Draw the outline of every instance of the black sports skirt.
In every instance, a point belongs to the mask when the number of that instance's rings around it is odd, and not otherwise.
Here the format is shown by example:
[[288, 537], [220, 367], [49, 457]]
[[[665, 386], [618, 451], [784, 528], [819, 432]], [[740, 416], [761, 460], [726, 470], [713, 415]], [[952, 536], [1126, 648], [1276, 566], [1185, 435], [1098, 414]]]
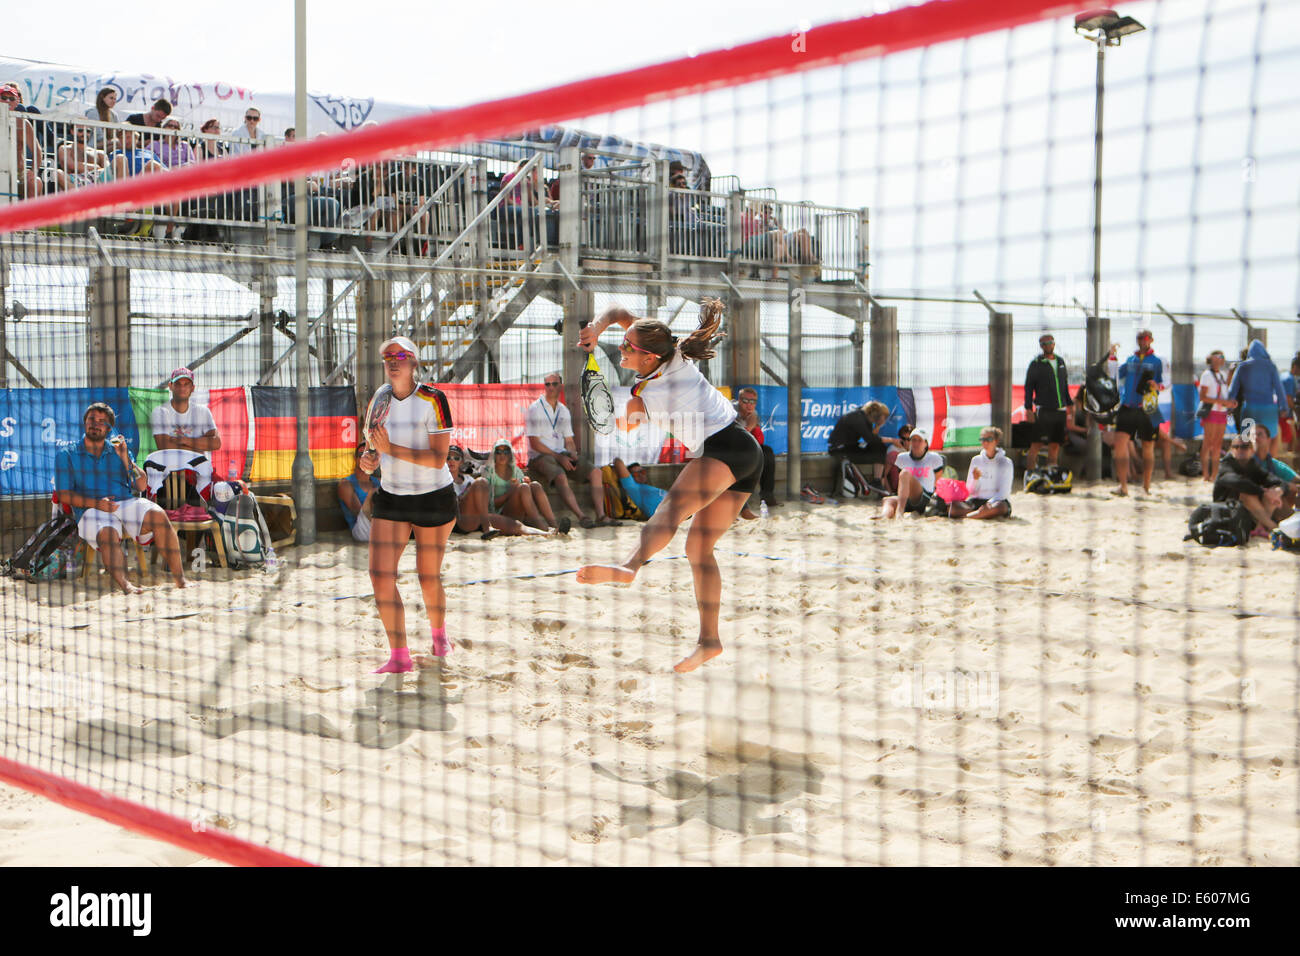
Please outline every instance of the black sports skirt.
[[729, 467], [735, 480], [727, 490], [752, 494], [758, 489], [763, 467], [762, 448], [754, 437], [737, 422], [732, 423], [709, 436], [702, 446], [700, 456], [720, 460]]
[[393, 494], [380, 487], [372, 493], [375, 497], [372, 519], [379, 519], [409, 523], [418, 527], [439, 527], [457, 519], [458, 505], [454, 489], [449, 485], [433, 492], [417, 495], [407, 495]]

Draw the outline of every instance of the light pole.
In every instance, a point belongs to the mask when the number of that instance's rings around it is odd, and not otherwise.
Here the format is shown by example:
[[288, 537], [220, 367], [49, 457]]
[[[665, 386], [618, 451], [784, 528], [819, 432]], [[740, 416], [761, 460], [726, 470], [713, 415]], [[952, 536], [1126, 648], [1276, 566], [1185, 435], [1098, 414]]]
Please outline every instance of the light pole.
[[[1120, 17], [1113, 9], [1094, 9], [1077, 14], [1074, 25], [1075, 32], [1097, 45], [1094, 181], [1093, 268], [1092, 284], [1093, 288], [1092, 314], [1088, 318], [1086, 357], [1087, 368], [1091, 368], [1100, 361], [1108, 347], [1108, 331], [1100, 316], [1101, 237], [1102, 233], [1102, 170], [1104, 79], [1104, 59], [1106, 47], [1119, 45], [1123, 37], [1146, 30], [1141, 23], [1130, 17]], [[1089, 428], [1086, 455], [1086, 470], [1089, 481], [1100, 481], [1102, 469], [1102, 451], [1100, 433], [1094, 422]]]

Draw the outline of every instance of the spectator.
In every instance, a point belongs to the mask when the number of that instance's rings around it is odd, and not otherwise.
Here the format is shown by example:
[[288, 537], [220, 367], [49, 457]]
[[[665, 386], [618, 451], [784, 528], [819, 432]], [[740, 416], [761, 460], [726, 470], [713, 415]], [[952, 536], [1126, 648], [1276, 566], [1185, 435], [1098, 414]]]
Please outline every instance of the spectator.
[[[114, 87], [104, 87], [98, 91], [93, 107], [85, 111], [86, 118], [106, 123], [121, 123], [120, 118], [113, 108], [118, 100], [118, 90]], [[97, 148], [104, 149], [112, 148], [115, 144], [115, 132], [96, 127], [94, 131], [94, 141]]]
[[1271, 438], [1265, 426], [1256, 423], [1254, 427], [1254, 448], [1255, 460], [1270, 474], [1283, 483], [1281, 511], [1273, 516], [1278, 520], [1286, 517], [1295, 508], [1300, 484], [1296, 471], [1287, 464], [1271, 454]]
[[546, 531], [532, 528], [504, 514], [494, 514], [491, 510], [489, 484], [485, 478], [473, 476], [464, 472], [465, 451], [460, 445], [450, 445], [447, 461], [458, 500], [458, 514], [453, 533], [464, 534], [480, 531], [482, 540], [488, 540], [501, 534], [510, 536], [529, 535], [546, 535]]
[[[1241, 410], [1238, 422], [1239, 429], [1245, 428], [1248, 420], [1263, 425], [1275, 439], [1281, 434], [1278, 425], [1280, 413], [1289, 413], [1289, 402], [1276, 365], [1272, 361], [1263, 343], [1254, 339], [1248, 346], [1248, 357], [1237, 368], [1230, 382], [1228, 397], [1238, 402]], [[1270, 451], [1274, 455], [1280, 452], [1280, 443], [1275, 442]]]
[[360, 542], [369, 542], [374, 501], [371, 493], [380, 486], [379, 480], [361, 468], [361, 460], [368, 448], [364, 441], [357, 445], [354, 454], [354, 470], [351, 474], [338, 482], [336, 489], [339, 505], [353, 538]]
[[[780, 507], [774, 492], [775, 468], [775, 454], [771, 448], [764, 443], [764, 434], [756, 411], [757, 393], [753, 388], [746, 387], [739, 390], [736, 405], [738, 421], [759, 443], [763, 456], [763, 471], [760, 480], [760, 500], [771, 508]], [[741, 518], [752, 519], [758, 517], [746, 506], [741, 512]]]
[[1037, 469], [1039, 449], [1045, 441], [1048, 445], [1048, 465], [1058, 465], [1061, 445], [1066, 441], [1067, 423], [1071, 405], [1066, 364], [1054, 353], [1055, 341], [1051, 333], [1045, 333], [1038, 338], [1041, 352], [1030, 364], [1026, 373], [1024, 403], [1027, 422], [1035, 426], [1026, 459], [1026, 469]]
[[613, 469], [621, 487], [626, 495], [646, 518], [652, 516], [669, 492], [649, 484], [648, 470], [642, 465], [636, 462], [627, 467], [620, 458], [615, 458], [612, 464]]
[[[612, 526], [620, 523], [605, 515], [602, 473], [589, 460], [580, 457], [575, 444], [570, 411], [560, 401], [562, 381], [559, 375], [552, 373], [544, 378], [544, 393], [525, 411], [525, 431], [529, 444], [528, 473], [545, 487], [553, 484], [566, 507], [576, 515], [582, 527]], [[588, 477], [590, 491], [597, 517], [595, 521], [585, 515], [572, 490], [566, 474], [577, 470]]]
[[[1115, 421], [1116, 434], [1113, 451], [1120, 496], [1127, 496], [1128, 468], [1130, 444], [1135, 438], [1142, 441], [1142, 481], [1144, 493], [1149, 493], [1154, 464], [1155, 442], [1159, 441], [1162, 447], [1166, 477], [1174, 478], [1168, 437], [1158, 427], [1162, 419], [1156, 403], [1159, 388], [1163, 383], [1163, 366], [1159, 357], [1154, 354], [1152, 332], [1144, 329], [1137, 333], [1138, 348], [1118, 369], [1118, 379], [1122, 387], [1121, 405]], [[1116, 357], [1119, 345], [1111, 345], [1111, 355]]]
[[196, 149], [196, 160], [215, 159], [224, 157], [228, 152], [228, 143], [210, 137], [220, 136], [221, 132], [220, 122], [214, 117], [201, 124], [200, 131], [204, 136], [198, 139]]
[[971, 459], [966, 482], [969, 497], [964, 501], [953, 501], [949, 507], [949, 517], [979, 519], [1011, 516], [1011, 507], [1009, 497], [1014, 479], [1014, 465], [999, 445], [1003, 437], [1002, 431], [995, 427], [982, 428], [980, 437], [981, 451]]
[[1229, 410], [1237, 404], [1228, 397], [1228, 377], [1225, 371], [1226, 355], [1220, 350], [1215, 350], [1207, 356], [1207, 368], [1202, 374], [1199, 381], [1199, 394], [1204, 414], [1198, 413], [1203, 429], [1203, 436], [1200, 458], [1203, 481], [1213, 483], [1217, 474]]
[[245, 110], [244, 125], [232, 131], [231, 135], [241, 140], [229, 144], [229, 152], [233, 155], [241, 155], [249, 152], [256, 148], [266, 145], [267, 136], [260, 128], [261, 113], [258, 109], [250, 106]]
[[[172, 113], [172, 105], [168, 100], [159, 98], [147, 112], [127, 115], [126, 123], [137, 126], [153, 128], [161, 128], [163, 121]], [[151, 145], [153, 141], [152, 135], [145, 135], [143, 143]]]
[[[557, 176], [548, 186], [547, 194], [554, 208], [558, 208], [560, 196], [560, 178]], [[593, 168], [595, 160], [594, 154], [583, 152], [581, 155], [581, 162], [583, 170], [589, 170]]]
[[284, 130], [283, 139], [285, 143], [290, 143], [296, 141], [296, 131], [294, 127], [289, 127]]
[[533, 527], [545, 530], [557, 530], [562, 534], [567, 534], [572, 524], [567, 517], [556, 520], [545, 492], [541, 484], [530, 480], [518, 467], [514, 460], [514, 450], [509, 440], [502, 438], [495, 443], [485, 477], [488, 483], [491, 512], [516, 518]]
[[1265, 537], [1276, 525], [1272, 515], [1282, 507], [1283, 482], [1259, 463], [1254, 454], [1254, 442], [1252, 436], [1238, 434], [1232, 441], [1229, 455], [1224, 458], [1219, 468], [1213, 490], [1213, 500], [1218, 502], [1239, 500], [1259, 525], [1251, 534]]
[[897, 457], [907, 445], [913, 429], [913, 425], [905, 423], [899, 429], [899, 435], [896, 444], [887, 449], [884, 476], [884, 486], [893, 494], [897, 493], [900, 471], [895, 463]]
[[752, 258], [779, 263], [812, 263], [814, 259], [811, 246], [811, 238], [806, 229], [786, 231], [781, 225], [773, 203], [762, 203], [756, 212], [750, 212], [742, 221], [742, 238], [746, 240], [746, 255]]
[[194, 374], [189, 368], [177, 368], [167, 379], [172, 398], [155, 408], [151, 416], [151, 428], [155, 442], [159, 450], [175, 448], [207, 454], [221, 448], [221, 442], [213, 415], [206, 405], [190, 401], [194, 388]]
[[122, 179], [137, 175], [166, 171], [151, 151], [140, 147], [138, 134], [127, 130], [121, 134], [121, 148], [113, 152], [109, 157], [112, 179]]
[[1284, 448], [1289, 446], [1293, 452], [1300, 452], [1300, 351], [1292, 359], [1289, 375], [1282, 377], [1283, 388], [1289, 403], [1290, 415], [1281, 422], [1279, 437]]
[[[20, 176], [21, 198], [32, 198], [42, 195], [46, 189], [43, 172], [45, 165], [44, 155], [34, 124], [29, 120], [15, 118], [15, 138], [24, 160], [24, 168]], [[10, 83], [0, 86], [0, 101], [6, 109], [16, 112], [23, 112], [21, 93], [16, 84]]]
[[903, 447], [899, 439], [884, 439], [878, 433], [878, 429], [889, 419], [889, 408], [881, 402], [872, 401], [841, 416], [831, 430], [828, 441], [828, 450], [833, 462], [831, 497], [838, 497], [841, 493], [841, 471], [845, 459], [853, 464], [870, 466], [865, 477], [879, 479], [886, 461], [886, 443]]
[[103, 151], [95, 147], [91, 139], [91, 128], [78, 125], [73, 127], [73, 139], [59, 147], [57, 156], [60, 169], [65, 173], [70, 188], [78, 188], [95, 183], [105, 172], [108, 166], [108, 158]]
[[112, 432], [116, 415], [108, 404], [97, 402], [89, 406], [83, 416], [84, 439], [64, 446], [56, 455], [54, 483], [60, 503], [72, 508], [79, 535], [90, 547], [98, 551], [111, 579], [126, 593], [137, 593], [142, 589], [131, 584], [126, 574], [124, 557], [120, 547], [121, 538], [129, 535], [145, 546], [157, 537], [164, 559], [177, 588], [186, 587], [179, 544], [175, 530], [163, 509], [156, 503], [134, 495], [148, 487], [144, 473], [131, 458], [125, 438]]
[[916, 428], [910, 433], [908, 450], [897, 457], [894, 464], [900, 469], [898, 495], [887, 497], [883, 500], [879, 517], [901, 519], [906, 512], [916, 511], [923, 514], [929, 506], [933, 497], [937, 473], [945, 466], [943, 457], [929, 449], [928, 433], [924, 429]]
[[161, 164], [169, 169], [190, 164], [195, 161], [195, 154], [189, 142], [180, 135], [182, 127], [179, 119], [169, 118], [164, 121], [162, 128], [165, 132], [150, 143], [150, 150]]

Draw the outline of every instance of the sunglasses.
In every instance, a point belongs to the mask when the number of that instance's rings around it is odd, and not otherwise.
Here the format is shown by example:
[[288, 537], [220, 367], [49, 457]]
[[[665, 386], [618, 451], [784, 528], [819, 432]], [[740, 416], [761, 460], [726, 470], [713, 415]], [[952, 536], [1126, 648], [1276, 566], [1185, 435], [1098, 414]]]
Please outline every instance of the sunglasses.
[[11, 102], [17, 102], [20, 100], [19, 96], [11, 91], [4, 92], [0, 92], [0, 100]]
[[557, 388], [561, 386], [562, 382], [545, 382], [544, 385], [548, 388]]
[[260, 121], [260, 116], [247, 115], [243, 118], [247, 121]]
[[447, 458], [448, 461], [463, 462], [463, 457], [459, 455], [448, 455]]
[[511, 449], [500, 448], [493, 451], [495, 455], [509, 455], [513, 454]]
[[739, 404], [756, 404], [756, 399], [750, 398], [741, 398], [737, 400]]
[[385, 362], [399, 362], [414, 358], [414, 354], [404, 350], [399, 351], [389, 352], [383, 354], [382, 359]]
[[619, 346], [619, 350], [624, 353], [635, 351], [650, 355], [656, 355], [656, 353], [633, 344], [625, 338]]
[[979, 439], [980, 443], [987, 443], [991, 442], [996, 443], [997, 439], [990, 437], [985, 438], [983, 437]]

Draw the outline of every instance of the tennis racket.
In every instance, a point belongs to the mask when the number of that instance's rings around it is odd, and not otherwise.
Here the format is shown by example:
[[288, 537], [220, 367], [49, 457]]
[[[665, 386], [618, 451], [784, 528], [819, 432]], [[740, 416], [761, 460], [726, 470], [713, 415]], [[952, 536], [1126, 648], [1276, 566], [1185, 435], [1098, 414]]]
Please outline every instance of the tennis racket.
[[393, 397], [393, 389], [391, 384], [385, 383], [374, 393], [368, 407], [366, 415], [364, 429], [368, 450], [373, 450], [371, 439], [372, 431], [384, 424], [387, 418]]
[[581, 377], [581, 392], [587, 418], [594, 430], [600, 434], [611, 434], [615, 427], [614, 400], [611, 393], [599, 369], [593, 353], [589, 353], [587, 363]]

